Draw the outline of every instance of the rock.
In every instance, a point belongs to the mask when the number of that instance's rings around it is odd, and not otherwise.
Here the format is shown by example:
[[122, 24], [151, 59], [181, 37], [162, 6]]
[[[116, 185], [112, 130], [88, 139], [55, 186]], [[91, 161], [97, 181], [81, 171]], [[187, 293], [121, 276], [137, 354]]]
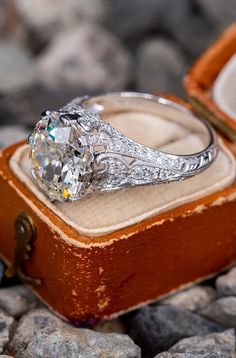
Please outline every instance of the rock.
[[196, 311], [203, 308], [216, 298], [216, 292], [212, 287], [206, 286], [194, 286], [186, 290], [182, 291], [181, 291], [166, 298], [162, 300], [161, 299], [161, 304], [169, 305], [188, 310], [192, 311]]
[[[0, 283], [1, 283], [4, 277], [5, 270], [5, 266], [3, 262], [1, 260], [0, 262]], [[0, 132], [0, 138], [1, 136], [1, 130]], [[0, 146], [1, 148], [1, 143]]]
[[162, 4], [161, 12], [162, 16], [162, 30], [168, 33], [175, 39], [186, 53], [194, 59], [202, 53], [212, 42], [218, 34], [218, 32], [214, 25], [207, 21], [206, 20], [199, 11], [195, 11], [192, 7], [192, 2], [188, 0], [165, 0]]
[[160, 27], [160, 22], [161, 16], [160, 11], [160, 7], [163, 1], [164, 0], [131, 0], [127, 1], [113, 0], [114, 1], [107, 0], [107, 14], [105, 24], [110, 30], [125, 40], [135, 38], [139, 39], [141, 35], [149, 31], [157, 29]]
[[84, 95], [84, 90], [65, 88], [50, 89], [44, 86], [38, 84], [29, 88], [28, 88], [16, 93], [12, 93], [6, 97], [6, 95], [0, 96], [0, 124], [16, 124], [16, 123], [33, 126], [36, 124], [40, 117], [40, 113], [46, 109], [53, 109], [57, 110], [63, 106], [68, 102], [75, 97], [80, 95]]
[[194, 59], [201, 55], [215, 40], [219, 34], [212, 25], [208, 23], [200, 16], [196, 15], [187, 18], [180, 23], [179, 30], [172, 34], [176, 36], [174, 37], [182, 48], [187, 52], [191, 59]]
[[236, 297], [230, 296], [228, 297], [224, 297], [217, 300], [209, 304], [206, 308], [201, 311], [201, 314], [208, 318], [225, 326], [226, 327], [232, 327], [236, 328]]
[[35, 296], [30, 288], [25, 285], [16, 285], [18, 286], [14, 286], [6, 288], [1, 288], [0, 291], [0, 307], [10, 315], [16, 317], [14, 318], [18, 318], [24, 314], [28, 311], [36, 307], [36, 306], [38, 302]]
[[35, 75], [35, 71], [33, 63], [26, 50], [21, 47], [15, 43], [8, 41], [0, 40], [0, 92], [4, 92], [15, 91], [26, 87], [32, 85], [36, 78]]
[[219, 357], [232, 358], [235, 352], [235, 333], [233, 329], [229, 329], [221, 333], [216, 333], [210, 334], [204, 337], [197, 336], [183, 339], [177, 343], [177, 344], [170, 348], [169, 352], [174, 353], [186, 353], [191, 354], [195, 357], [203, 357], [201, 358], [208, 357], [215, 357], [215, 358]]
[[155, 356], [154, 358], [223, 358], [222, 356], [218, 357], [214, 356], [210, 356], [208, 355], [203, 357], [202, 355], [193, 355], [189, 353], [174, 353], [164, 352]]
[[0, 310], [0, 353], [4, 353], [3, 352], [11, 337], [15, 326], [14, 318], [5, 313], [3, 310]]
[[193, 11], [192, 10], [192, 1], [186, 0], [164, 0], [160, 2], [160, 4], [159, 9], [161, 21], [161, 29], [165, 31], [170, 33], [175, 32], [179, 30], [178, 27], [181, 22], [185, 19], [192, 15]]
[[100, 20], [104, 17], [105, 11], [104, 0], [67, 0], [66, 2], [63, 0], [57, 0], [56, 7], [54, 1], [48, 0], [34, 0], [34, 4], [29, 0], [17, 0], [15, 3], [21, 21], [29, 32], [33, 33], [43, 41], [47, 41], [55, 34], [82, 21], [95, 21]]
[[4, 147], [14, 143], [21, 140], [26, 139], [28, 138], [29, 132], [22, 126], [12, 125], [10, 126], [2, 126], [0, 130], [0, 147]]
[[180, 95], [183, 95], [182, 81], [183, 77], [187, 70], [184, 57], [179, 48], [172, 42], [163, 38], [161, 39], [154, 39], [146, 41], [139, 48], [137, 55], [137, 86], [140, 91], [144, 91], [153, 92], [157, 91], [162, 92], [168, 92]]
[[22, 358], [22, 355], [32, 338], [40, 329], [54, 327], [56, 330], [66, 324], [62, 322], [62, 321], [51, 313], [46, 309], [36, 309], [31, 311], [21, 318], [13, 336], [10, 342], [9, 347], [10, 352], [12, 352], [16, 358]]
[[107, 321], [101, 322], [94, 326], [93, 329], [94, 330], [98, 332], [105, 333], [126, 333], [126, 329], [124, 325], [121, 320], [121, 319], [117, 318], [119, 319], [115, 319]]
[[207, 0], [197, 0], [197, 3], [208, 18], [211, 22], [215, 23], [215, 25], [221, 29], [221, 30], [235, 21], [236, 15], [236, 2], [233, 0], [228, 0], [227, 2], [227, 6], [224, 0], [213, 0], [215, 1]]
[[[18, 112], [19, 110], [19, 106], [17, 112], [17, 104], [15, 100], [14, 101], [14, 97], [15, 96], [3, 94], [5, 95], [0, 95], [0, 109], [1, 107], [0, 116], [0, 125], [5, 124], [3, 125], [8, 125], [15, 124], [20, 122], [22, 124], [21, 119], [23, 119]], [[1, 137], [1, 132], [2, 130], [1, 128], [0, 135]]]
[[84, 90], [84, 93], [97, 90], [101, 91], [116, 90], [122, 89], [129, 83], [131, 71], [131, 58], [129, 54], [122, 45], [118, 39], [98, 26], [86, 24], [75, 28], [57, 36], [46, 52], [39, 57], [38, 62], [39, 75], [44, 84], [51, 88], [64, 87], [66, 86]]
[[135, 345], [131, 339], [126, 335], [110, 333], [111, 334], [104, 334], [85, 329], [77, 329], [67, 326], [60, 328], [43, 329], [39, 331], [33, 336], [24, 353], [23, 354], [22, 358], [55, 358], [75, 357], [92, 358], [90, 357], [98, 358], [102, 357], [111, 358], [141, 358], [141, 352], [139, 347]]
[[218, 277], [216, 280], [216, 287], [219, 294], [219, 295], [226, 296], [236, 296], [236, 267], [234, 267], [226, 274]]
[[2, 33], [4, 31], [6, 24], [6, 19], [5, 6], [3, 5], [5, 5], [2, 1], [0, 4], [0, 32]]
[[152, 357], [156, 354], [167, 349], [181, 339], [184, 338], [196, 335], [205, 335], [214, 332], [218, 332], [222, 330], [222, 326], [214, 323], [198, 315], [198, 314], [183, 310], [173, 306], [166, 306], [145, 306], [137, 312], [131, 320], [130, 336], [134, 339], [135, 343], [139, 345], [147, 357]]

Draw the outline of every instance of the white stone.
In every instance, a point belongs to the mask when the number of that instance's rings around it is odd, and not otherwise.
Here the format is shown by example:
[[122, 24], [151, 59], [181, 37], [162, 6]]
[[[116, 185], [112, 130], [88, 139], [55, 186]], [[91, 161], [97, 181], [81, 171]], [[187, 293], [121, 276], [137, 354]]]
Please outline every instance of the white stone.
[[103, 17], [105, 12], [104, 1], [102, 0], [36, 0], [32, 1], [30, 0], [16, 0], [15, 4], [22, 21], [27, 27], [35, 32], [38, 37], [48, 39], [59, 31], [72, 26], [82, 21], [92, 21], [101, 20]]
[[68, 86], [85, 91], [100, 91], [121, 90], [129, 83], [132, 71], [130, 54], [116, 37], [100, 27], [93, 24], [83, 24], [57, 35], [47, 50], [38, 57], [37, 64], [40, 80], [50, 88], [57, 89], [61, 86]]
[[228, 272], [224, 275], [219, 276], [216, 280], [216, 287], [219, 294], [225, 296], [236, 296], [236, 267], [234, 267]]
[[60, 113], [52, 112], [43, 117], [37, 126], [30, 138], [32, 167], [32, 175], [41, 185], [51, 199], [56, 199], [61, 201], [72, 200], [77, 200], [80, 196], [82, 188], [87, 185], [88, 175], [85, 181], [83, 179], [84, 174], [87, 174], [87, 151], [79, 144], [78, 140], [80, 133], [73, 124], [63, 117]]
[[0, 43], [0, 92], [7, 92], [14, 91], [29, 87], [35, 82], [36, 78], [36, 73], [34, 65], [26, 49], [13, 42], [1, 40]]
[[1, 126], [0, 135], [0, 147], [4, 147], [12, 144], [16, 142], [16, 140], [18, 141], [27, 139], [29, 133], [23, 126], [15, 125], [8, 125], [6, 126]]
[[162, 303], [165, 304], [178, 307], [179, 308], [186, 309], [191, 311], [195, 311], [201, 309], [207, 305], [216, 298], [216, 292], [212, 287], [206, 286], [195, 286], [185, 290], [174, 294], [167, 298], [162, 300]]

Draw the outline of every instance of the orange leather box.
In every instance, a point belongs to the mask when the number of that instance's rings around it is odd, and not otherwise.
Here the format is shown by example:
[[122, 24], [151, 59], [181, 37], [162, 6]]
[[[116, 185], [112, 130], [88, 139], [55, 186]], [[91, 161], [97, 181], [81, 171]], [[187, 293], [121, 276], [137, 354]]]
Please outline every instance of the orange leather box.
[[[172, 194], [175, 198], [174, 203], [160, 210], [148, 211], [148, 215], [140, 216], [134, 221], [128, 221], [123, 227], [114, 225], [115, 229], [102, 232], [98, 235], [94, 228], [90, 230], [91, 234], [86, 234], [86, 230], [77, 230], [77, 226], [72, 223], [72, 218], [67, 221], [64, 207], [53, 208], [32, 189], [26, 176], [18, 175], [16, 171], [25, 166], [16, 164], [20, 157], [15, 155], [25, 143], [18, 143], [0, 152], [0, 250], [3, 258], [8, 264], [15, 262], [8, 273], [15, 273], [20, 275], [22, 279], [31, 284], [34, 290], [46, 304], [63, 317], [77, 324], [90, 323], [113, 317], [147, 303], [178, 289], [209, 277], [231, 265], [236, 261], [236, 187], [233, 176], [235, 159], [227, 148], [232, 148], [232, 144], [225, 140], [221, 162], [214, 172], [212, 171], [205, 181], [210, 181], [209, 188], [201, 189], [200, 185], [206, 184], [203, 176], [191, 183], [198, 188], [199, 195], [187, 193], [185, 201], [178, 197], [178, 188], [186, 189], [182, 183], [172, 187], [168, 184], [160, 196], [164, 203]], [[129, 206], [135, 201], [116, 193], [110, 196], [108, 203], [106, 197], [97, 200], [104, 200], [104, 215], [108, 204], [116, 210], [118, 205], [120, 211], [135, 210]], [[187, 90], [192, 94], [193, 83], [201, 79], [201, 72], [192, 70], [187, 79]], [[143, 202], [149, 206], [151, 197], [155, 201], [156, 196], [149, 187]], [[227, 178], [213, 179], [214, 175], [219, 175], [227, 168]], [[222, 45], [223, 55], [218, 48], [217, 56], [224, 56], [228, 44]], [[236, 42], [235, 28], [231, 28], [226, 36], [234, 36]], [[29, 217], [20, 217], [14, 226], [15, 219], [24, 211]], [[28, 225], [32, 224], [36, 231], [29, 234]], [[217, 119], [225, 121], [226, 115], [222, 119], [216, 112]], [[140, 194], [135, 204], [139, 206]], [[166, 199], [166, 189], [169, 195]]]

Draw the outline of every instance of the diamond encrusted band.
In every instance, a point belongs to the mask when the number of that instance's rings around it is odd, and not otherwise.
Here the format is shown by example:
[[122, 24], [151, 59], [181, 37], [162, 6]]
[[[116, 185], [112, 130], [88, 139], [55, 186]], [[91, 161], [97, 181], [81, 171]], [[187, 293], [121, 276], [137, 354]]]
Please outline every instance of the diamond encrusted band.
[[[168, 183], [174, 181], [178, 181], [197, 174], [211, 165], [217, 156], [218, 146], [214, 132], [208, 123], [197, 117], [185, 107], [165, 98], [142, 93], [122, 92], [93, 97], [81, 97], [77, 98], [58, 111], [47, 111], [43, 113], [41, 119], [36, 126], [29, 140], [31, 148], [32, 174], [34, 178], [51, 200], [68, 201], [78, 200], [85, 196], [95, 193], [115, 190], [138, 185]], [[105, 113], [115, 113], [119, 110], [129, 111], [133, 109], [140, 111], [149, 110], [152, 114], [164, 115], [165, 110], [178, 112], [186, 124], [186, 115], [194, 118], [196, 126], [204, 127], [209, 138], [209, 142], [205, 149], [197, 153], [189, 155], [179, 155], [166, 153], [135, 142], [114, 128], [99, 116]]]

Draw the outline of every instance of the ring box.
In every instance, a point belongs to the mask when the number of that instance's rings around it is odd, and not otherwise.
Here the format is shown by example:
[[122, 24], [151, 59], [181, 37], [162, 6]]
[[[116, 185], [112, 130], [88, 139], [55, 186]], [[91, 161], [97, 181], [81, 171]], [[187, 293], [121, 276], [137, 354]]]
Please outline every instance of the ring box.
[[[186, 78], [185, 83], [193, 110], [202, 113], [208, 119], [209, 111], [217, 119], [215, 124], [222, 138], [219, 156], [212, 166], [200, 174], [185, 181], [166, 185], [140, 187], [99, 195], [72, 203], [51, 203], [32, 181], [29, 172], [28, 147], [23, 141], [5, 149], [0, 153], [0, 250], [3, 257], [10, 267], [8, 274], [18, 274], [25, 282], [30, 284], [38, 296], [53, 310], [66, 319], [78, 324], [91, 323], [116, 316], [159, 298], [183, 287], [193, 284], [211, 276], [236, 262], [236, 224], [234, 217], [236, 206], [236, 186], [235, 181], [236, 165], [233, 140], [224, 130], [226, 122], [233, 137], [235, 120], [219, 109], [211, 95], [219, 71], [223, 71], [228, 61], [235, 53], [236, 49], [232, 50], [232, 43], [236, 42], [236, 30], [233, 26], [196, 64]], [[201, 140], [190, 131], [166, 123], [164, 119], [145, 114], [131, 113], [129, 122], [126, 115], [117, 114], [110, 120], [121, 130], [125, 130], [127, 135], [133, 136], [136, 140], [171, 150], [182, 148], [195, 150]], [[209, 56], [210, 52], [212, 60], [216, 56], [220, 64], [213, 76]], [[179, 99], [171, 98], [189, 107], [190, 104]], [[138, 126], [133, 125], [134, 118]], [[157, 131], [152, 130], [156, 125]]]

